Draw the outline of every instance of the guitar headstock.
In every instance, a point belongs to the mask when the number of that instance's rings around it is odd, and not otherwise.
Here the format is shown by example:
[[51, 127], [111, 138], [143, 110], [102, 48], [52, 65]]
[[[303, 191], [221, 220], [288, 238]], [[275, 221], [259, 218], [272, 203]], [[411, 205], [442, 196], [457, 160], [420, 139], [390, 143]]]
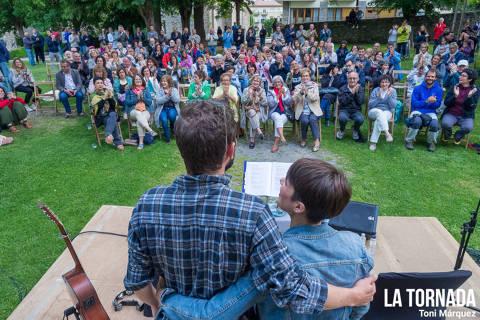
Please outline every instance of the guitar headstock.
[[59, 227], [62, 233], [63, 234], [65, 235], [63, 231], [64, 231], [64, 227], [62, 223], [54, 213], [46, 206], [39, 201], [38, 204], [38, 205], [44, 214], [54, 223]]

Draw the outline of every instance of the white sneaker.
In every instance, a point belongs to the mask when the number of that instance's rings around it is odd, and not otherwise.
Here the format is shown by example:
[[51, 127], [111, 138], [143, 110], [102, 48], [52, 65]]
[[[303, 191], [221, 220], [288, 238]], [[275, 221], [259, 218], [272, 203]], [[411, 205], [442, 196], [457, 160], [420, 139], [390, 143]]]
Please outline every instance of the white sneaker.
[[33, 111], [37, 110], [37, 108], [35, 104], [33, 102], [30, 106], [30, 109]]
[[374, 151], [376, 150], [376, 144], [371, 144], [369, 148], [369, 150]]
[[340, 129], [338, 132], [337, 130], [336, 137], [339, 141], [340, 140], [343, 138], [344, 134]]
[[392, 142], [393, 140], [393, 136], [390, 134], [389, 133], [386, 137], [386, 142]]
[[29, 112], [33, 111], [29, 106], [25, 105], [25, 108], [27, 112]]

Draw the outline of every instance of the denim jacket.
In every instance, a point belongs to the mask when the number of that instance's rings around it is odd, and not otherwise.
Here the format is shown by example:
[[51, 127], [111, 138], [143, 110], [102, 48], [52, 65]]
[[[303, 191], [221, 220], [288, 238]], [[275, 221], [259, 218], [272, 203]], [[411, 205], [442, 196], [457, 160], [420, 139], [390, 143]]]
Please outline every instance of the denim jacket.
[[[319, 226], [299, 226], [291, 228], [282, 235], [289, 251], [301, 267], [314, 277], [321, 278], [328, 283], [336, 286], [350, 288], [359, 280], [368, 276], [374, 264], [373, 259], [369, 256], [361, 239], [357, 234], [345, 231], [336, 231], [326, 223]], [[207, 300], [181, 296], [169, 289], [163, 290], [161, 300], [162, 308], [158, 315], [157, 319], [179, 320], [184, 319], [212, 319], [236, 319], [256, 302], [261, 320], [301, 319], [305, 320], [316, 319], [360, 319], [368, 310], [370, 306], [358, 307], [344, 307], [337, 309], [324, 311], [320, 314], [312, 315], [293, 313], [290, 309], [277, 307], [270, 296], [259, 292], [255, 287], [248, 273], [234, 284]]]
[[[337, 231], [331, 227], [326, 222], [318, 226], [299, 226], [291, 228], [284, 233], [284, 241], [292, 255], [302, 267], [313, 277], [321, 278], [330, 284], [340, 287], [351, 288], [359, 280], [368, 276], [374, 264], [373, 259], [369, 256], [361, 239], [357, 234], [345, 231]], [[262, 319], [268, 320], [295, 319], [320, 319], [324, 320], [343, 319], [360, 319], [368, 310], [370, 306], [358, 307], [345, 307], [337, 309], [324, 311], [319, 315], [303, 315], [297, 314], [286, 308], [278, 308], [268, 295], [263, 302], [257, 305]]]

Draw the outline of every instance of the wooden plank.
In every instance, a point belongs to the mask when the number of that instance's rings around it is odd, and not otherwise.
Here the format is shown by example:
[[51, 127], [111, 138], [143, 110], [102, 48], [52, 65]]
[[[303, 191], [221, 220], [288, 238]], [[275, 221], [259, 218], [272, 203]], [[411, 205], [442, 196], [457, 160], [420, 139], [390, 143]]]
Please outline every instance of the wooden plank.
[[[428, 272], [453, 270], [458, 244], [436, 218], [426, 217], [379, 217], [377, 233], [377, 241], [374, 272]], [[125, 238], [98, 234], [85, 234], [76, 238], [73, 244], [85, 270], [95, 287], [105, 309], [112, 319], [142, 319], [143, 315], [133, 307], [125, 307], [119, 312], [114, 311], [111, 303], [116, 294], [122, 290], [127, 261], [127, 242]], [[65, 250], [11, 315], [8, 319], [61, 319], [64, 310], [72, 305], [61, 275], [73, 267], [73, 261], [69, 253]], [[133, 207], [110, 206], [104, 205], [99, 210], [82, 230], [98, 230], [126, 234]], [[461, 287], [465, 289], [480, 289], [480, 269], [466, 253], [462, 269], [472, 270], [473, 276]], [[290, 220], [285, 216], [279, 223], [281, 228], [287, 228]], [[480, 297], [476, 291], [476, 301], [480, 301]], [[57, 235], [52, 232], [52, 239]], [[60, 219], [62, 212], [58, 212]]]

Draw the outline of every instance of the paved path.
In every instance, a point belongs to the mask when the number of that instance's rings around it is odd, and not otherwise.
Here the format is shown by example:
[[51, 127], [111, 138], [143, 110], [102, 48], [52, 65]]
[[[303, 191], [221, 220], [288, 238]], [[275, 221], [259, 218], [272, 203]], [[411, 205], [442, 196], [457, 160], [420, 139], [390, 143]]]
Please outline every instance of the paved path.
[[338, 157], [330, 151], [326, 150], [321, 147], [319, 151], [314, 153], [311, 149], [313, 145], [311, 141], [305, 148], [302, 148], [298, 142], [291, 141], [286, 144], [280, 145], [279, 151], [277, 153], [273, 153], [270, 151], [273, 144], [273, 138], [266, 135], [265, 140], [256, 139], [256, 144], [254, 149], [249, 149], [248, 141], [244, 138], [239, 138], [236, 149], [235, 162], [231, 170], [233, 175], [231, 186], [240, 191], [243, 181], [242, 182], [243, 177], [244, 161], [261, 161], [284, 162], [293, 162], [301, 158], [317, 158], [328, 162], [334, 165], [338, 166]]

